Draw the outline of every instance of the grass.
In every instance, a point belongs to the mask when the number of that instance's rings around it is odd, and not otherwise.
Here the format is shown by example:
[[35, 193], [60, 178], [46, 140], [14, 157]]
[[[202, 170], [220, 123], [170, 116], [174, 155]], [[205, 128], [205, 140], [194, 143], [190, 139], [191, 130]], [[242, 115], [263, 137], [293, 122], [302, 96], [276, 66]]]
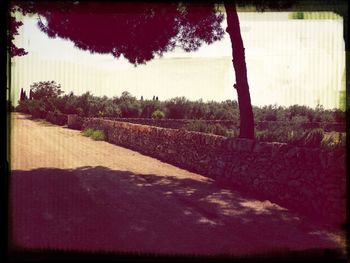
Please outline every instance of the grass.
[[107, 138], [106, 137], [103, 131], [99, 130], [96, 130], [92, 133], [91, 138], [98, 141], [103, 141]]
[[94, 130], [90, 128], [86, 129], [85, 128], [82, 132], [82, 135], [88, 137], [89, 137], [93, 134]]
[[106, 138], [105, 133], [101, 130], [96, 130], [89, 128], [82, 131], [82, 135], [87, 137], [91, 137], [93, 139], [97, 141], [104, 141]]

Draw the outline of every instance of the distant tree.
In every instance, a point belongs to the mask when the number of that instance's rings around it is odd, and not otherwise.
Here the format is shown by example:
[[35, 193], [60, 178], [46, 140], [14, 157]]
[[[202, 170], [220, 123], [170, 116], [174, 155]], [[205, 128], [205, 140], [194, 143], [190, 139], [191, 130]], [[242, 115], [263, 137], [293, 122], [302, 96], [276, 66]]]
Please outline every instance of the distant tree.
[[184, 97], [177, 97], [165, 102], [165, 107], [166, 105], [168, 116], [166, 117], [173, 119], [181, 119], [188, 118], [191, 112], [191, 108], [192, 106], [190, 101]]
[[141, 101], [143, 101], [143, 96], [141, 96]]
[[32, 90], [30, 90], [29, 95], [29, 100], [32, 100], [33, 98], [33, 94]]
[[23, 88], [21, 88], [20, 95], [20, 100], [18, 101], [23, 101], [24, 99], [24, 95]]
[[158, 96], [156, 96], [156, 101], [158, 101]]
[[54, 98], [59, 96], [64, 92], [61, 90], [61, 86], [54, 81], [39, 81], [41, 82], [36, 82], [31, 85], [30, 88], [32, 95], [32, 99], [38, 100], [43, 99]]
[[154, 95], [152, 100], [154, 101], [155, 100], [155, 96]]

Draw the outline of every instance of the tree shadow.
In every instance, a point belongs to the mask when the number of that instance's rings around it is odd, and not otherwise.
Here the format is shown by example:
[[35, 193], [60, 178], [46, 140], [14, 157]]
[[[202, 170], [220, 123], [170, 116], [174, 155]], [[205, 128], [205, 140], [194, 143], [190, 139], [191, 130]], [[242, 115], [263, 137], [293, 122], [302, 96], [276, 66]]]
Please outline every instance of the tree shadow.
[[127, 171], [111, 170], [102, 166], [71, 169], [41, 168], [27, 171], [17, 170], [11, 171], [10, 184], [10, 230], [11, 244], [14, 248], [27, 249], [52, 249], [82, 251], [128, 252], [191, 255], [248, 255], [289, 251], [302, 251], [310, 249], [330, 249], [341, 250], [341, 245], [337, 242], [334, 234], [297, 215], [293, 214], [286, 209], [268, 201], [246, 198], [233, 190], [222, 188], [212, 181], [178, 178], [172, 175], [162, 176], [151, 174], [137, 174]]

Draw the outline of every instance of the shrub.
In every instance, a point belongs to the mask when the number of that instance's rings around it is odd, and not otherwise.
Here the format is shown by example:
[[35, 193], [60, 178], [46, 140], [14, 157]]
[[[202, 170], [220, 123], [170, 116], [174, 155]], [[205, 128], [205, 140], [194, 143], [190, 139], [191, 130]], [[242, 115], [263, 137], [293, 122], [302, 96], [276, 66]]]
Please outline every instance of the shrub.
[[45, 118], [47, 113], [45, 107], [44, 103], [41, 101], [35, 100], [31, 100], [29, 101], [28, 102], [28, 107], [29, 113], [33, 116], [31, 117], [38, 118]]
[[184, 97], [177, 97], [165, 102], [165, 107], [167, 108], [168, 116], [166, 117], [173, 119], [182, 119], [190, 117], [188, 116], [191, 111], [191, 108], [192, 106], [190, 101]]
[[205, 122], [200, 120], [195, 120], [185, 125], [184, 129], [191, 131], [203, 132], [207, 132], [207, 126]]
[[105, 133], [101, 130], [96, 130], [91, 134], [91, 138], [98, 141], [104, 141], [106, 138]]
[[63, 114], [60, 112], [55, 112], [56, 115], [55, 124], [62, 125], [63, 125], [67, 124], [68, 118], [68, 116], [64, 114]]
[[90, 128], [86, 128], [88, 129], [85, 129], [81, 132], [83, 136], [89, 137], [93, 134], [94, 130]]
[[325, 149], [326, 150], [332, 150], [341, 149], [341, 148], [345, 149], [346, 143], [346, 135], [345, 133], [329, 132], [331, 133], [326, 133], [321, 142], [321, 148]]
[[314, 146], [316, 147], [321, 146], [321, 141], [322, 141], [324, 137], [324, 133], [323, 129], [319, 128], [315, 128], [306, 133], [303, 139], [303, 144], [306, 146]]
[[345, 122], [346, 118], [346, 116], [345, 112], [342, 111], [338, 109], [334, 110], [333, 114], [335, 122]]
[[185, 129], [190, 131], [194, 131], [208, 133], [219, 135], [221, 136], [232, 137], [236, 134], [234, 130], [230, 130], [224, 126], [220, 124], [217, 123], [213, 125], [214, 124], [208, 124], [204, 121], [200, 120], [194, 120], [187, 124], [184, 128]]
[[110, 117], [120, 117], [121, 115], [121, 111], [119, 107], [115, 104], [112, 102], [108, 102], [105, 108], [105, 116]]
[[222, 136], [227, 136], [228, 132], [227, 133], [227, 128], [224, 126], [220, 124], [216, 123], [215, 125], [208, 125], [207, 130], [208, 130], [210, 134], [211, 133]]
[[152, 118], [155, 119], [162, 119], [166, 116], [165, 115], [162, 111], [158, 110], [154, 111], [152, 114]]
[[59, 111], [56, 109], [54, 112], [50, 111], [46, 114], [46, 120], [54, 124], [61, 125], [65, 125], [67, 123], [67, 119], [68, 119], [67, 115], [63, 114]]
[[140, 118], [150, 118], [152, 117], [152, 113], [158, 110], [163, 111], [161, 112], [165, 113], [164, 104], [159, 101], [155, 100], [145, 100], [140, 102], [141, 113], [140, 114]]
[[50, 112], [47, 112], [45, 119], [50, 122], [53, 123], [55, 123], [54, 117], [54, 113], [52, 111], [48, 111]]
[[15, 108], [17, 112], [20, 112], [29, 114], [30, 112], [29, 113], [28, 103], [29, 101], [27, 100], [25, 101], [19, 101], [19, 104], [15, 107], [17, 108]]
[[271, 113], [273, 112], [269, 113], [265, 116], [265, 121], [276, 121], [277, 120], [277, 116], [276, 113]]

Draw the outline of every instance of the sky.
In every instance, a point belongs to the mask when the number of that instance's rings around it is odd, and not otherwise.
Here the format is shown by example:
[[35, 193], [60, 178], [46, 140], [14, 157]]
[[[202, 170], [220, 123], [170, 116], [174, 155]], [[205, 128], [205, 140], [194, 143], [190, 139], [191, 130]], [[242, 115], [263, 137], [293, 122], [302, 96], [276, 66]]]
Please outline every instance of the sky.
[[[11, 81], [11, 99], [16, 106], [21, 88], [28, 91], [33, 82], [54, 80], [61, 85], [62, 90], [66, 93], [72, 91], [78, 96], [88, 91], [97, 96], [119, 96], [124, 90], [139, 98], [150, 99], [157, 95], [161, 101], [179, 96], [184, 96], [191, 100], [217, 101], [236, 100], [237, 96], [233, 86], [235, 79], [231, 56], [232, 52], [230, 39], [227, 32], [222, 40], [210, 45], [203, 45], [198, 51], [189, 53], [177, 49], [173, 52], [165, 54], [162, 58], [156, 58], [146, 64], [135, 67], [123, 58], [117, 59], [110, 55], [92, 54], [74, 47], [72, 42], [58, 38], [51, 39], [41, 32], [36, 24], [37, 16], [21, 18], [24, 24], [19, 30], [20, 34], [15, 40], [16, 45], [24, 48], [29, 54], [25, 56], [12, 58]], [[274, 104], [284, 106], [296, 104], [314, 107], [319, 103], [326, 108], [339, 107], [339, 91], [345, 89], [345, 46], [343, 38], [343, 20], [339, 17], [335, 19], [314, 19], [290, 20], [287, 12], [271, 13], [273, 12], [257, 13], [241, 12], [239, 16], [242, 36], [245, 48], [249, 84], [252, 104], [258, 106]], [[221, 25], [226, 29], [226, 19]]]

